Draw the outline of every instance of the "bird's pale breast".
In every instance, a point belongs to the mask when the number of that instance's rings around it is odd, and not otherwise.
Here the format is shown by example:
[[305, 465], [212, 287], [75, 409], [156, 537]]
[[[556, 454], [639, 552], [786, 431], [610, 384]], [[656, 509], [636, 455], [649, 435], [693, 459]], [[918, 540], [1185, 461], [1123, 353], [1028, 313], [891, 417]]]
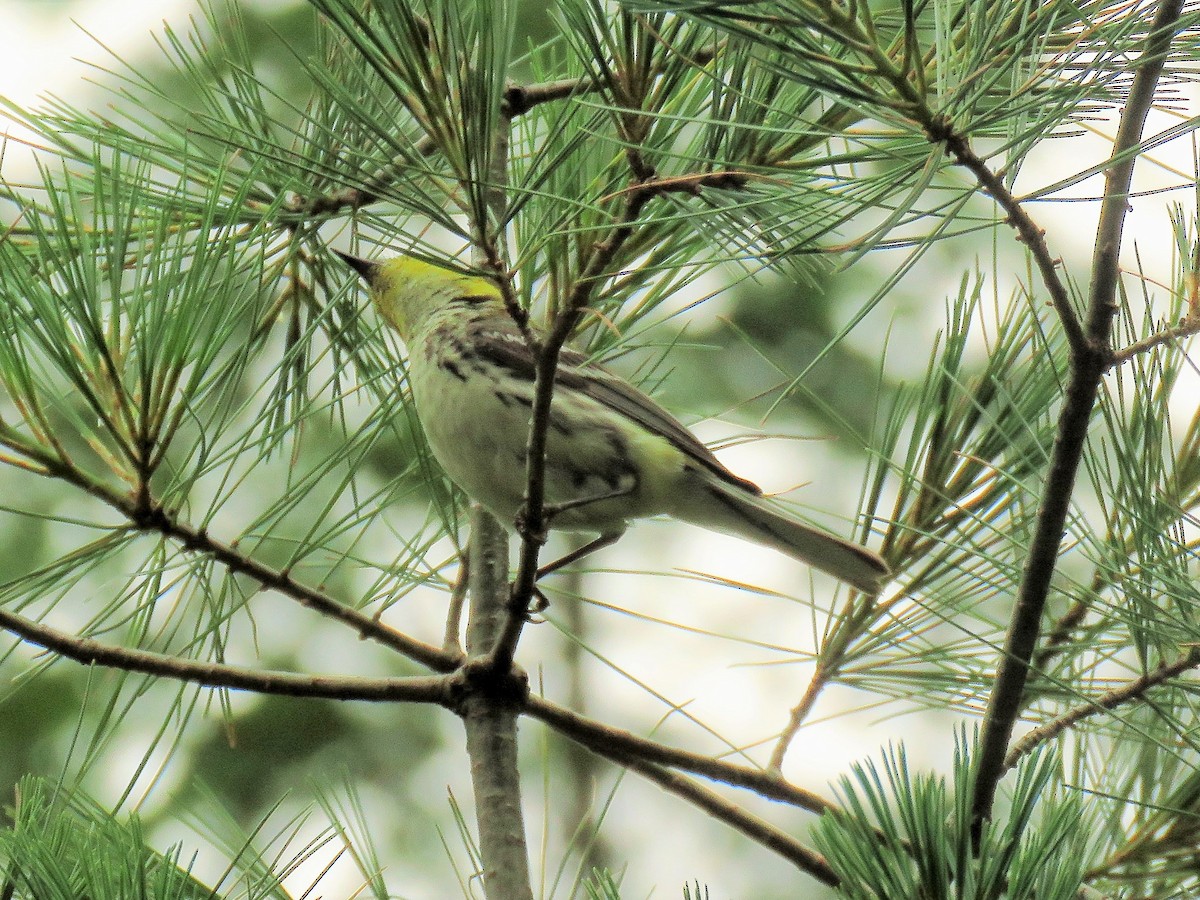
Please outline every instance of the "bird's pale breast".
[[[512, 377], [473, 355], [468, 347], [455, 347], [443, 340], [414, 340], [410, 347], [409, 376], [417, 410], [432, 451], [450, 478], [469, 496], [510, 526], [522, 507], [527, 480], [526, 456], [534, 382]], [[651, 480], [656, 490], [646, 491], [641, 470], [649, 455], [657, 463], [678, 457], [681, 472], [683, 457], [664, 441], [634, 427], [610, 409], [576, 392], [564, 391], [555, 397], [547, 436], [546, 503], [550, 506], [572, 500], [600, 498], [552, 517], [551, 528], [604, 532], [621, 531], [628, 520], [667, 511], [661, 475]]]

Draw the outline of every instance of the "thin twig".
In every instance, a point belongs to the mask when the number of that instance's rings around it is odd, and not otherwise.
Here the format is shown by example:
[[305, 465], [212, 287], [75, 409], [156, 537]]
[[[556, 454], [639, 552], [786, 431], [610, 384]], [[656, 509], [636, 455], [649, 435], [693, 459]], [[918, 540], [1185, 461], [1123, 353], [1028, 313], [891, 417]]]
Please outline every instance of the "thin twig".
[[461, 638], [461, 621], [468, 591], [470, 576], [470, 550], [464, 548], [460, 555], [458, 572], [451, 591], [450, 601], [448, 605], [443, 641], [443, 651], [460, 656], [465, 656]]
[[277, 591], [319, 614], [351, 627], [363, 638], [378, 642], [435, 671], [447, 673], [458, 668], [461, 658], [438, 647], [418, 640], [378, 621], [373, 617], [340, 602], [320, 591], [299, 582], [286, 570], [275, 569], [248, 556], [209, 535], [207, 531], [179, 521], [160, 507], [141, 508], [129, 499], [113, 497], [111, 505], [125, 513], [133, 524], [140, 530], [159, 533], [178, 542], [184, 550], [210, 557], [232, 572], [248, 576], [262, 585]]
[[156, 503], [147, 490], [140, 490], [131, 495], [119, 493], [82, 472], [67, 460], [20, 442], [8, 434], [0, 434], [0, 443], [40, 467], [40, 474], [72, 484], [125, 516], [133, 527], [141, 531], [158, 533], [179, 543], [185, 550], [211, 558], [232, 572], [244, 575], [320, 614], [349, 626], [363, 638], [376, 641], [435, 671], [447, 673], [459, 668], [461, 657], [411, 637], [378, 621], [371, 616], [350, 607], [322, 592], [296, 581], [288, 571], [275, 569], [210, 536], [207, 531], [179, 521]]
[[[1058, 271], [1060, 263], [1050, 252], [1043, 231], [1028, 214], [1003, 181], [973, 150], [966, 136], [954, 130], [950, 121], [935, 114], [925, 101], [925, 94], [910, 77], [910, 66], [896, 64], [891, 51], [885, 52], [876, 45], [874, 35], [863, 31], [855, 15], [831, 3], [825, 7], [826, 14], [840, 33], [857, 35], [858, 49], [868, 57], [878, 73], [889, 82], [899, 98], [932, 141], [943, 144], [946, 152], [956, 163], [969, 171], [1005, 212], [1009, 223], [1029, 249], [1060, 319], [1073, 352], [1085, 352], [1089, 349], [1083, 335], [1078, 315], [1071, 303], [1069, 292]], [[785, 755], [824, 688], [836, 679], [841, 656], [855, 633], [855, 625], [872, 620], [879, 610], [873, 601], [858, 612], [849, 607], [844, 616], [853, 618], [833, 636], [842, 645], [822, 647], [823, 666], [815, 673], [799, 703], [792, 709], [788, 724], [781, 733], [770, 760], [771, 768], [780, 769]]]
[[991, 170], [973, 150], [965, 136], [955, 130], [950, 120], [934, 113], [904, 66], [896, 64], [890, 52], [886, 52], [877, 45], [874, 35], [863, 30], [857, 19], [835, 4], [828, 4], [825, 11], [829, 21], [842, 33], [855, 36], [859, 45], [857, 49], [866, 56], [879, 74], [890, 83], [899, 100], [910, 108], [910, 113], [921, 125], [931, 140], [945, 145], [946, 152], [960, 165], [972, 172], [978, 182], [1005, 211], [1009, 224], [1016, 229], [1021, 240], [1029, 247], [1073, 351], [1082, 352], [1088, 350], [1077, 313], [1070, 302], [1069, 294], [1057, 271], [1059, 261], [1050, 253], [1042, 230], [1032, 219], [1004, 183], [1003, 178]]
[[773, 750], [767, 768], [776, 773], [781, 773], [783, 762], [788, 750], [795, 739], [815, 704], [821, 692], [832, 681], [832, 674], [840, 663], [845, 646], [845, 641], [841, 641], [842, 646], [829, 653], [829, 657], [837, 658], [835, 662], [827, 658], [827, 647], [821, 647], [821, 658], [800, 700], [790, 711], [788, 723], [781, 732]]
[[[1086, 600], [1077, 599], [1073, 601], [1067, 611], [1055, 621], [1040, 649], [1034, 658], [1033, 665], [1039, 670], [1046, 670], [1057, 656], [1064, 651], [1076, 628], [1080, 626], [1091, 607]], [[1093, 578], [1093, 585], [1099, 580], [1099, 574]]]
[[775, 181], [767, 176], [733, 170], [723, 170], [714, 172], [689, 173], [667, 177], [655, 177], [645, 181], [638, 181], [617, 192], [602, 197], [598, 202], [603, 202], [637, 193], [659, 196], [671, 193], [683, 193], [699, 197], [703, 188], [734, 190], [744, 189], [753, 178], [762, 181]]
[[1086, 354], [1091, 350], [1082, 328], [1078, 314], [1071, 302], [1068, 290], [1058, 272], [1061, 261], [1052, 255], [1045, 239], [1045, 233], [1029, 215], [1020, 202], [1006, 186], [1002, 177], [990, 169], [974, 151], [964, 136], [954, 131], [947, 124], [945, 132], [931, 132], [931, 137], [945, 142], [947, 151], [959, 165], [971, 172], [978, 182], [1004, 211], [1008, 222], [1016, 231], [1021, 242], [1028, 248], [1045, 286], [1058, 317], [1072, 354]]
[[1167, 343], [1173, 343], [1181, 339], [1200, 333], [1200, 317], [1193, 317], [1189, 315], [1182, 320], [1179, 325], [1158, 332], [1115, 351], [1110, 356], [1106, 367], [1110, 369], [1125, 363], [1134, 357]]
[[157, 677], [200, 684], [206, 687], [249, 691], [271, 695], [379, 702], [402, 701], [450, 706], [450, 680], [446, 675], [398, 678], [369, 678], [343, 675], [331, 676], [257, 670], [223, 664], [199, 662], [159, 653], [109, 645], [89, 638], [79, 637], [0, 609], [0, 628], [60, 656], [85, 664], [149, 674]]
[[588, 745], [594, 752], [643, 776], [666, 791], [682, 798], [755, 842], [791, 862], [799, 869], [827, 885], [837, 886], [841, 881], [823, 856], [795, 839], [791, 835], [708, 788], [687, 777], [636, 757], [627, 757], [616, 749]]
[[609, 750], [656, 765], [683, 770], [732, 786], [750, 790], [762, 797], [821, 814], [836, 809], [832, 803], [819, 795], [788, 782], [777, 773], [759, 768], [731, 763], [657, 742], [599, 722], [537, 696], [531, 696], [526, 702], [524, 711], [566, 737], [599, 753]]
[[547, 525], [545, 514], [545, 459], [551, 405], [559, 354], [614, 258], [635, 229], [640, 213], [653, 194], [648, 192], [637, 191], [628, 195], [622, 208], [622, 215], [605, 240], [594, 246], [587, 263], [562, 305], [546, 338], [536, 350], [537, 356], [535, 391], [527, 449], [527, 481], [521, 526], [522, 542], [517, 573], [511, 592], [511, 603], [507, 623], [492, 653], [493, 663], [499, 672], [511, 665], [532, 597], [537, 574], [538, 555], [544, 542]]
[[1170, 664], [1164, 663], [1154, 671], [1113, 689], [1094, 699], [1085, 702], [1050, 721], [1034, 729], [1013, 744], [1004, 762], [1005, 769], [1011, 769], [1025, 755], [1042, 743], [1052, 739], [1081, 720], [1101, 712], [1113, 709], [1125, 703], [1141, 698], [1148, 690], [1200, 665], [1200, 649], [1194, 649]]
[[[1075, 630], [1080, 627], [1091, 606], [1086, 598], [1073, 601], [1066, 612], [1055, 621], [1033, 660], [1033, 668], [1038, 671], [1046, 671], [1056, 658], [1066, 650], [1066, 645]], [[1173, 513], [1170, 506], [1164, 506], [1164, 511], [1169, 518], [1155, 519], [1152, 524], [1145, 521], [1139, 522], [1139, 527], [1155, 527], [1165, 530], [1171, 526], [1171, 522], [1188, 515], [1187, 511], [1195, 507], [1200, 496], [1188, 495], [1192, 498], [1175, 501], [1177, 510]], [[1114, 585], [1115, 570], [1098, 567], [1088, 585], [1081, 590], [1081, 597], [1088, 598], [1098, 597], [1106, 588]], [[1115, 509], [1109, 522], [1102, 544], [1108, 546], [1120, 541], [1119, 547], [1129, 554], [1133, 553], [1133, 535], [1116, 535]], [[1183, 468], [1194, 455], [1192, 450], [1193, 444], [1189, 442], [1180, 448], [1175, 461], [1176, 470]], [[1190, 557], [1200, 548], [1200, 540], [1194, 539], [1182, 543], [1180, 552]]]
[[537, 574], [537, 562], [547, 526], [545, 511], [545, 458], [550, 409], [559, 354], [614, 258], [632, 234], [644, 207], [652, 198], [670, 193], [699, 194], [704, 187], [728, 189], [744, 188], [750, 176], [732, 171], [693, 174], [660, 179], [644, 163], [630, 185], [620, 194], [624, 199], [621, 216], [605, 240], [597, 244], [556, 317], [550, 332], [535, 350], [538, 359], [527, 456], [527, 485], [521, 525], [522, 544], [517, 574], [512, 587], [512, 606], [507, 627], [493, 653], [496, 666], [511, 662], [532, 596]]
[[529, 112], [535, 107], [542, 104], [570, 98], [598, 90], [598, 86], [591, 77], [582, 77], [525, 85], [511, 85], [505, 91], [503, 101], [505, 114], [514, 118]]
[[396, 172], [411, 166], [413, 157], [429, 157], [438, 149], [436, 143], [426, 135], [413, 145], [411, 152], [397, 156], [378, 170], [360, 187], [346, 187], [333, 193], [314, 197], [294, 196], [286, 206], [288, 212], [312, 217], [338, 214], [344, 210], [353, 211], [378, 201], [393, 182]]
[[[525, 85], [511, 85], [506, 89], [504, 97], [504, 112], [514, 118], [527, 113], [537, 106], [543, 104], [599, 91], [601, 86], [591, 76]], [[723, 41], [702, 49], [688, 59], [689, 64], [698, 69], [714, 59], [724, 42]], [[662, 64], [656, 64], [652, 70], [657, 74], [661, 74], [663, 70]]]
[[[392, 182], [395, 172], [410, 165], [411, 155], [406, 154], [396, 157], [378, 170], [360, 187], [347, 187], [330, 194], [313, 197], [296, 196], [285, 206], [289, 212], [311, 216], [333, 215], [345, 210], [355, 210], [378, 201]], [[540, 105], [596, 92], [601, 88], [591, 76], [522, 85], [511, 85], [504, 91], [502, 112], [508, 117], [514, 119], [529, 112]], [[428, 157], [438, 150], [436, 143], [426, 135], [414, 145], [412, 155]], [[694, 66], [701, 67], [714, 59], [720, 45], [714, 45], [699, 52], [690, 60]]]
[[1108, 170], [1098, 227], [1083, 341], [1073, 347], [1070, 374], [1036, 522], [995, 681], [983, 722], [972, 810], [972, 833], [977, 845], [983, 822], [990, 816], [998, 784], [1005, 771], [1005, 759], [1014, 724], [1021, 711], [1030, 662], [1040, 634], [1042, 615], [1060, 550], [1079, 464], [1083, 455], [1091, 414], [1110, 353], [1112, 321], [1117, 309], [1118, 257], [1136, 148], [1153, 100], [1155, 89], [1181, 10], [1183, 0], [1163, 0], [1154, 19], [1123, 111]]

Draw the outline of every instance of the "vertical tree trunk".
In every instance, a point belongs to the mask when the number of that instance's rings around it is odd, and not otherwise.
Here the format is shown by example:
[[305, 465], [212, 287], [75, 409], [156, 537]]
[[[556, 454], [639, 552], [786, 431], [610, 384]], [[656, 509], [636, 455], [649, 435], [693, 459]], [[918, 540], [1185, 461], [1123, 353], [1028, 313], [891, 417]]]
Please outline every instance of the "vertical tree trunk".
[[[533, 900], [521, 803], [517, 732], [518, 705], [501, 691], [469, 690], [460, 710], [466, 733], [466, 747], [470, 761], [485, 892], [488, 900]], [[472, 508], [470, 550], [470, 595], [467, 647], [469, 661], [487, 656], [506, 621], [508, 602], [508, 536], [495, 518], [478, 507]]]

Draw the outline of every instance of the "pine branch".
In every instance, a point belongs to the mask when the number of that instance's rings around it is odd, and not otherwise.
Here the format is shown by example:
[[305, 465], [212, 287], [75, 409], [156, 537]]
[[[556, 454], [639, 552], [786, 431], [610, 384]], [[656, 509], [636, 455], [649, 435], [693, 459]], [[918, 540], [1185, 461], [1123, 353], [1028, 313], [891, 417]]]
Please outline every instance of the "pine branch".
[[1135, 155], [1130, 151], [1138, 145], [1182, 7], [1182, 0], [1162, 0], [1147, 38], [1121, 119], [1108, 170], [1097, 233], [1089, 299], [1084, 321], [1085, 342], [1073, 346], [1071, 370], [1034, 532], [981, 733], [975, 794], [972, 805], [972, 832], [977, 842], [984, 820], [990, 816], [998, 783], [1004, 772], [1008, 744], [1022, 705], [1029, 666], [1041, 629], [1042, 616], [1058, 557], [1078, 469], [1084, 451], [1091, 414], [1110, 355], [1112, 320], [1117, 310], [1118, 258]]
[[[508, 577], [509, 537], [502, 524], [491, 513], [476, 503], [471, 510], [468, 583], [469, 609], [467, 636], [467, 661], [455, 680], [463, 698], [458, 710], [464, 726], [479, 837], [479, 852], [486, 895], [497, 900], [533, 900], [528, 848], [526, 842], [518, 741], [518, 723], [521, 706], [529, 694], [528, 678], [509, 657], [497, 664], [495, 652], [512, 617]], [[492, 147], [488, 188], [483, 211], [472, 223], [476, 252], [498, 272], [503, 271], [503, 235], [493, 231], [492, 222], [501, 220], [506, 201], [511, 118], [501, 110], [495, 132], [489, 136]], [[500, 280], [509, 312], [524, 331], [524, 316], [511, 292], [511, 281]]]
[[461, 660], [440, 648], [413, 638], [317, 590], [299, 582], [288, 571], [275, 569], [210, 536], [206, 529], [198, 529], [177, 520], [163, 508], [153, 505], [144, 507], [123, 498], [114, 498], [112, 505], [126, 514], [134, 525], [141, 530], [159, 533], [178, 542], [185, 550], [210, 557], [232, 572], [248, 576], [265, 587], [272, 589], [323, 616], [349, 626], [364, 638], [376, 641], [433, 670], [445, 673], [457, 668]]
[[377, 702], [409, 702], [451, 706], [450, 679], [445, 676], [394, 678], [370, 678], [342, 675], [317, 675], [258, 670], [223, 664], [192, 661], [164, 654], [108, 645], [90, 638], [79, 637], [0, 609], [0, 627], [33, 644], [79, 663], [148, 674], [160, 678], [193, 683], [212, 688], [240, 690], [269, 695]]
[[480, 506], [473, 506], [471, 519], [467, 661], [456, 678], [456, 693], [462, 696], [457, 709], [463, 721], [480, 842], [480, 857], [487, 896], [511, 900], [532, 900], [528, 851], [526, 846], [518, 758], [517, 724], [520, 710], [529, 693], [527, 676], [510, 662], [502, 667], [495, 664], [493, 649], [506, 620], [508, 589], [508, 537], [500, 523]]
[[978, 182], [1005, 212], [1008, 224], [1016, 230], [1020, 240], [1028, 249], [1039, 271], [1073, 355], [1086, 355], [1090, 349], [1078, 316], [1058, 270], [1062, 261], [1052, 255], [1045, 239], [1045, 231], [1038, 226], [1017, 198], [1009, 191], [1002, 178], [991, 170], [974, 151], [964, 136], [954, 131], [948, 122], [937, 121], [930, 134], [931, 138], [945, 144], [947, 151], [957, 163], [972, 173]]
[[521, 631], [527, 619], [538, 572], [538, 554], [545, 541], [548, 524], [545, 503], [545, 461], [552, 399], [559, 354], [614, 258], [633, 233], [642, 210], [653, 194], [634, 190], [627, 195], [620, 217], [604, 241], [596, 245], [555, 318], [552, 328], [540, 345], [534, 348], [537, 358], [534, 393], [527, 450], [527, 482], [519, 528], [522, 539], [517, 572], [511, 591], [510, 609], [506, 625], [492, 652], [492, 662], [500, 672], [511, 666]]
[[1013, 768], [1023, 756], [1028, 754], [1041, 744], [1054, 738], [1077, 723], [1091, 716], [1143, 698], [1150, 689], [1166, 682], [1200, 665], [1200, 650], [1194, 649], [1173, 662], [1161, 664], [1156, 670], [1111, 690], [1096, 698], [1085, 702], [1029, 732], [1013, 744], [1004, 761], [1005, 770]]
[[376, 641], [435, 671], [446, 673], [458, 668], [460, 658], [439, 648], [413, 638], [298, 581], [287, 570], [279, 570], [262, 563], [210, 535], [206, 529], [198, 529], [177, 519], [154, 500], [145, 485], [131, 495], [119, 493], [88, 476], [68, 462], [14, 439], [12, 435], [0, 433], [0, 443], [38, 467], [39, 474], [61, 480], [82, 490], [125, 516], [133, 527], [140, 531], [160, 534], [180, 544], [184, 550], [212, 558], [231, 572], [247, 576], [267, 588], [273, 589], [321, 615], [351, 627], [362, 637]]
[[1165, 329], [1112, 352], [1108, 361], [1108, 369], [1124, 364], [1136, 356], [1154, 349], [1165, 344], [1173, 344], [1180, 340], [1200, 333], [1200, 317], [1189, 314], [1176, 326]]
[[[287, 205], [288, 212], [309, 217], [333, 216], [344, 211], [354, 211], [377, 202], [382, 198], [394, 180], [396, 173], [410, 164], [410, 156], [398, 157], [373, 174], [359, 187], [347, 187], [331, 194], [312, 197], [295, 196]], [[511, 120], [528, 113], [540, 105], [567, 100], [598, 91], [599, 87], [591, 77], [580, 77], [524, 85], [512, 84], [504, 92], [502, 112], [505, 118]], [[413, 154], [428, 157], [437, 152], [437, 143], [427, 136], [414, 145]], [[711, 61], [719, 49], [715, 46], [695, 55], [691, 62], [699, 68]]]
[[[287, 207], [291, 213], [316, 218], [336, 215], [346, 211], [352, 212], [379, 201], [395, 180], [395, 174], [411, 164], [410, 157], [406, 155], [397, 157], [374, 173], [359, 187], [346, 187], [331, 194], [312, 197], [296, 196], [292, 198]], [[425, 157], [433, 155], [437, 149], [436, 145], [430, 138], [426, 137], [416, 143], [411, 151], [415, 155]]]
[[756, 843], [766, 848], [824, 884], [836, 887], [841, 880], [821, 855], [776, 826], [753, 814], [709, 789], [682, 775], [636, 758], [626, 758], [618, 751], [598, 745], [590, 747], [593, 751], [636, 772], [668, 792], [680, 797]]
[[[790, 711], [788, 721], [775, 744], [768, 766], [769, 771], [781, 773], [784, 760], [789, 748], [799, 733], [822, 692], [833, 680], [841, 665], [843, 655], [857, 630], [852, 626], [839, 629], [834, 636], [834, 640], [822, 645], [820, 649], [820, 658], [816, 668], [798, 703]], [[860, 623], [866, 618], [866, 610], [861, 610], [859, 615], [853, 618]], [[849, 602], [853, 605], [858, 598], [854, 598]], [[869, 618], [874, 619], [873, 613]]]
[[530, 696], [525, 704], [524, 712], [585, 747], [602, 754], [607, 750], [619, 752], [623, 758], [640, 760], [652, 765], [683, 770], [732, 786], [750, 790], [762, 797], [821, 814], [836, 809], [832, 803], [819, 795], [789, 782], [776, 772], [748, 766], [737, 765], [705, 755], [672, 747], [596, 721], [537, 696]]

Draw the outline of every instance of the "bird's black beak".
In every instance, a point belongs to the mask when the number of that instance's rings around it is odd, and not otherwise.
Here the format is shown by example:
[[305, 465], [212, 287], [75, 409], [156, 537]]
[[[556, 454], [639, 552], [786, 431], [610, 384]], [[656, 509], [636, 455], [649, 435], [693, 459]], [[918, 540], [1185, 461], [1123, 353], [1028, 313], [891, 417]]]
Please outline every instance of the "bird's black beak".
[[378, 263], [350, 255], [337, 250], [332, 251], [358, 273], [368, 286], [372, 285], [380, 267]]

